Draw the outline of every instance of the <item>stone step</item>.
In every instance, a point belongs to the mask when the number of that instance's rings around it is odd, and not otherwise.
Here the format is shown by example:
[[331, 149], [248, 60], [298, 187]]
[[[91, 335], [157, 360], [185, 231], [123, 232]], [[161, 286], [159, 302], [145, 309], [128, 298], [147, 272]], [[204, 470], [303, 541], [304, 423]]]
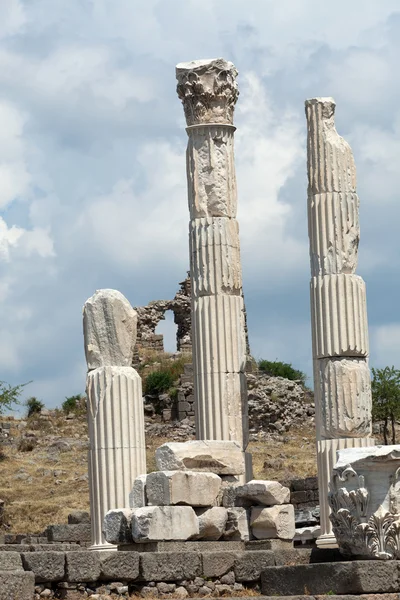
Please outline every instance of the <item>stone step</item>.
[[270, 596], [308, 596], [317, 595], [342, 596], [364, 594], [385, 594], [398, 592], [400, 588], [400, 561], [394, 560], [386, 561], [369, 560], [365, 561], [347, 561], [309, 564], [290, 566], [280, 566], [268, 567], [261, 572], [261, 592]]

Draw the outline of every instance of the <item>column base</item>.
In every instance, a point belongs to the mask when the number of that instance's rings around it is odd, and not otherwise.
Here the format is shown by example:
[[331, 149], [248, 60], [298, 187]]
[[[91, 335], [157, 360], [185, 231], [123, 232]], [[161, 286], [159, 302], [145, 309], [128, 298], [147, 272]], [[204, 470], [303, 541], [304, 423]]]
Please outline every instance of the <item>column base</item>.
[[331, 548], [333, 549], [338, 548], [338, 545], [335, 537], [333, 533], [329, 533], [331, 534], [325, 534], [318, 537], [316, 541], [316, 545], [318, 548], [325, 549]]
[[103, 551], [116, 551], [118, 550], [118, 546], [113, 544], [105, 543], [103, 544], [99, 544], [97, 545], [95, 544], [89, 547], [88, 550]]

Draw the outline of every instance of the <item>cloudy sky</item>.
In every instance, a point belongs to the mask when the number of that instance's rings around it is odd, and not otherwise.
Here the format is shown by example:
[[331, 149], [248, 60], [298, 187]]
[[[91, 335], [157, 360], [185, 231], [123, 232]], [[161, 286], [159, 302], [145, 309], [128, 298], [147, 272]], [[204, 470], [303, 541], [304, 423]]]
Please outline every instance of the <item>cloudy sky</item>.
[[[336, 129], [352, 144], [358, 171], [358, 190], [361, 201], [361, 236], [359, 270], [367, 284], [372, 366], [400, 365], [400, 78], [398, 66], [400, 51], [400, 8], [398, 0], [336, 0], [335, 4], [313, 0], [63, 0], [0, 0], [0, 379], [14, 384], [32, 380], [25, 394], [38, 396], [50, 407], [60, 405], [65, 396], [83, 392], [86, 377], [80, 314], [85, 301], [97, 288], [117, 288], [135, 305], [173, 296], [188, 267], [188, 216], [185, 167], [186, 138], [183, 111], [175, 91], [175, 64], [181, 61], [220, 56], [233, 61], [239, 70], [240, 97], [236, 108], [236, 157], [244, 283], [253, 356], [287, 361], [311, 375], [311, 353], [308, 285], [309, 277], [306, 194], [304, 98], [333, 95], [337, 103]], [[175, 331], [170, 319], [159, 330], [165, 332], [167, 349], [172, 349]]]

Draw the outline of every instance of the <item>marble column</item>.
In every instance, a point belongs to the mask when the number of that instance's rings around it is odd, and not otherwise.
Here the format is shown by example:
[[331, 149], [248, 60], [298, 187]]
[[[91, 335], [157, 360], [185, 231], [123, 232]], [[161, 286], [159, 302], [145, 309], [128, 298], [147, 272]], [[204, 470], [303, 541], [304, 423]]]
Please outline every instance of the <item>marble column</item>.
[[321, 519], [321, 535], [317, 542], [319, 546], [329, 547], [336, 543], [329, 517], [328, 495], [332, 471], [338, 449], [371, 446], [371, 389], [368, 362], [369, 349], [365, 282], [355, 273], [357, 265], [359, 236], [359, 201], [356, 191], [356, 173], [353, 155], [349, 144], [336, 132], [334, 120], [335, 104], [333, 98], [312, 98], [305, 102], [307, 125], [308, 215], [311, 273], [311, 310], [317, 440], [317, 453]]
[[141, 378], [131, 366], [136, 337], [137, 319], [136, 312], [122, 294], [114, 290], [99, 290], [84, 304], [83, 321], [86, 359], [88, 368], [87, 383], [88, 422], [90, 443], [88, 459], [92, 539], [92, 550], [108, 550], [117, 548], [106, 542], [103, 532], [103, 520], [106, 513], [111, 509], [129, 505], [129, 495], [136, 477], [146, 472], [145, 436]]
[[237, 440], [245, 451], [248, 441], [247, 391], [245, 371], [246, 357], [246, 339], [238, 224], [236, 219], [237, 195], [234, 156], [234, 139], [233, 112], [239, 94], [236, 81], [237, 71], [233, 64], [222, 59], [211, 59], [178, 64], [176, 70], [178, 95], [183, 104], [187, 125], [188, 142], [187, 153], [187, 173], [190, 220], [189, 229], [192, 296], [192, 336], [197, 438], [201, 440]]

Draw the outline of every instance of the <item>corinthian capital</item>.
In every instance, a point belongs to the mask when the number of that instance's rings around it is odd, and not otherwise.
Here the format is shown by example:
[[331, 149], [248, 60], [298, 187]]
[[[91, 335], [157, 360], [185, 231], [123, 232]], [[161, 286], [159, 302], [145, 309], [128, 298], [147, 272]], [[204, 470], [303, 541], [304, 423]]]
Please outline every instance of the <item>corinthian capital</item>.
[[232, 124], [234, 109], [239, 93], [236, 78], [238, 72], [233, 63], [221, 58], [196, 60], [189, 62], [179, 63], [176, 68], [176, 76], [178, 81], [177, 92], [184, 106], [186, 121], [188, 126], [210, 123]]

